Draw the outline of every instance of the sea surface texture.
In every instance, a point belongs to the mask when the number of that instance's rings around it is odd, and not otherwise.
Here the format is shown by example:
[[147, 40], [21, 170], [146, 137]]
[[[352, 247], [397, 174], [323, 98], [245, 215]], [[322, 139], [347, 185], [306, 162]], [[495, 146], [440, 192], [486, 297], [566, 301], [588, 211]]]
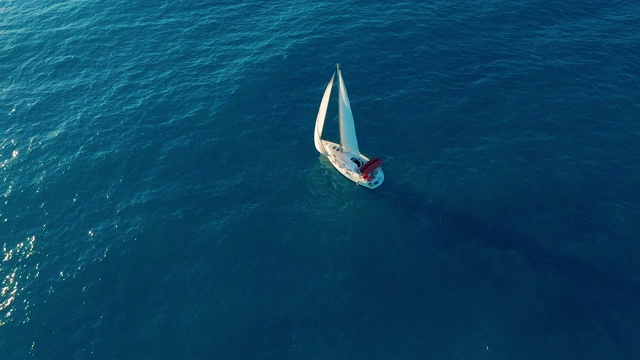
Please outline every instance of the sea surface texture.
[[[591, 0], [373, 1], [288, 1], [1, 0], [0, 5], [0, 350], [1, 359], [460, 359], [640, 359], [640, 1]], [[384, 159], [385, 183], [374, 191], [357, 186], [338, 173], [314, 148], [313, 131], [319, 103], [336, 64], [340, 63], [352, 104], [361, 152]], [[327, 118], [327, 137], [337, 136], [337, 122]]]

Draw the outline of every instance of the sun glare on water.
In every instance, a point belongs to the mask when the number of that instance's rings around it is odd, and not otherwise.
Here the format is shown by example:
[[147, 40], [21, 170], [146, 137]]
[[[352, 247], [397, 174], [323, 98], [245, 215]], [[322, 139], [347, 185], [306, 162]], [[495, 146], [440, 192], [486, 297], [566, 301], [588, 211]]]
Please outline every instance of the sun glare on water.
[[[0, 274], [2, 278], [0, 285], [0, 326], [4, 325], [11, 320], [11, 317], [15, 309], [16, 300], [24, 289], [24, 282], [29, 279], [28, 270], [28, 264], [25, 260], [33, 255], [36, 240], [35, 236], [31, 236], [24, 241], [9, 249], [5, 243], [3, 246], [3, 255], [0, 264]], [[28, 301], [23, 301], [26, 310], [28, 307]]]

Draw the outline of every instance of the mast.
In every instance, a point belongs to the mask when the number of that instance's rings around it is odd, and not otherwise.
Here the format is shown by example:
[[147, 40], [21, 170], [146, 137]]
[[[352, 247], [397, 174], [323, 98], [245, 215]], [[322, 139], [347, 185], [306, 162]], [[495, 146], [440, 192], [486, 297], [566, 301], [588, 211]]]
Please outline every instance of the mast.
[[349, 99], [340, 70], [339, 64], [336, 64], [339, 84], [339, 112], [340, 134], [340, 143], [341, 147], [345, 147], [352, 151], [357, 155], [359, 155], [359, 149], [355, 129], [354, 121]]
[[[338, 76], [338, 99], [339, 99], [341, 91], [341, 85], [342, 83], [340, 71], [340, 67], [339, 63], [336, 63], [336, 73]], [[342, 115], [342, 110], [341, 106], [338, 105], [338, 113], [339, 123], [341, 123]], [[340, 149], [342, 149], [342, 141], [340, 141]], [[341, 128], [339, 128], [340, 137], [341, 135]]]
[[[340, 63], [336, 63], [336, 75], [338, 75], [338, 104], [340, 103], [340, 96], [342, 92], [342, 75], [340, 75]], [[342, 106], [338, 105], [338, 122], [340, 123], [340, 146], [342, 149]]]

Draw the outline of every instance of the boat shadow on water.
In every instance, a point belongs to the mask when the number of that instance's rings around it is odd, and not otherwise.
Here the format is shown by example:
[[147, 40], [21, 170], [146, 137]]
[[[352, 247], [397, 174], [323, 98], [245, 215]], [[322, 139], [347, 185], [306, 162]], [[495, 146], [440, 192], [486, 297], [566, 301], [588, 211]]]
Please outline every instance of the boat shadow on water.
[[507, 225], [488, 221], [473, 213], [454, 208], [439, 200], [427, 200], [424, 194], [419, 193], [406, 186], [387, 182], [386, 186], [379, 190], [378, 196], [392, 198], [400, 203], [402, 208], [416, 216], [416, 221], [422, 221], [434, 227], [436, 235], [434, 241], [442, 243], [446, 247], [461, 247], [479, 244], [511, 254], [516, 253], [538, 273], [549, 275], [561, 280], [566, 285], [565, 296], [547, 305], [561, 318], [582, 324], [589, 319], [594, 319], [604, 325], [617, 341], [626, 348], [635, 348], [640, 350], [634, 340], [638, 330], [635, 326], [629, 325], [640, 319], [630, 319], [626, 326], [620, 327], [619, 320], [621, 314], [628, 314], [632, 317], [639, 314], [640, 284], [627, 276], [622, 275], [596, 264], [571, 255], [557, 252], [544, 246], [534, 238], [512, 229]]

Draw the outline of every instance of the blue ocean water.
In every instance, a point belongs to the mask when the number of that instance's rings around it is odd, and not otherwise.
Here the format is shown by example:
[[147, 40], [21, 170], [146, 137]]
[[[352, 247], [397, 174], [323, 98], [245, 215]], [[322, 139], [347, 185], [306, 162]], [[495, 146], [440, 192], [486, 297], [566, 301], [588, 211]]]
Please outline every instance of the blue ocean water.
[[[23, 0], [0, 2], [0, 244], [0, 352], [5, 359], [633, 359], [640, 357], [640, 124], [640, 4], [629, 1], [506, 1], [456, 2], [403, 0], [378, 4], [361, 1], [80, 1]], [[333, 169], [314, 149], [312, 133], [320, 98], [337, 62], [341, 63], [352, 104], [362, 152], [385, 159], [385, 184], [372, 192], [356, 186]]]

